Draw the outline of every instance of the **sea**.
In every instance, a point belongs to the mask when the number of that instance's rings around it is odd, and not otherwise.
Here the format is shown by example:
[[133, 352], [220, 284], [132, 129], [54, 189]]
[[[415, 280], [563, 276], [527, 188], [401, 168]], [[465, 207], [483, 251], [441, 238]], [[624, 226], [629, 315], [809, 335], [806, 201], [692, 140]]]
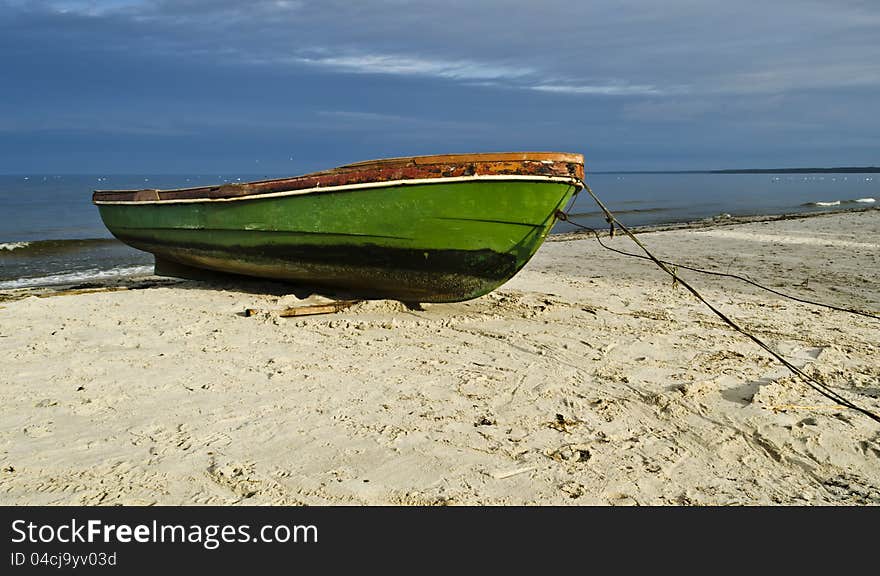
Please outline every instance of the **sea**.
[[[91, 192], [96, 189], [174, 188], [266, 179], [277, 175], [245, 174], [230, 176], [204, 175], [80, 175], [33, 174], [29, 175], [0, 175], [0, 289], [85, 283], [109, 278], [151, 273], [152, 255], [130, 248], [114, 239], [102, 223], [97, 209], [91, 202]], [[587, 175], [586, 182], [623, 224], [631, 227], [672, 224], [708, 219], [720, 216], [751, 216], [868, 208], [880, 205], [880, 174], [867, 173], [823, 174], [791, 173], [755, 174], [681, 173], [599, 173]], [[569, 208], [569, 214], [580, 223], [595, 228], [605, 228], [604, 218], [588, 194], [581, 193]], [[559, 233], [573, 230], [571, 223], [559, 222], [552, 232]]]

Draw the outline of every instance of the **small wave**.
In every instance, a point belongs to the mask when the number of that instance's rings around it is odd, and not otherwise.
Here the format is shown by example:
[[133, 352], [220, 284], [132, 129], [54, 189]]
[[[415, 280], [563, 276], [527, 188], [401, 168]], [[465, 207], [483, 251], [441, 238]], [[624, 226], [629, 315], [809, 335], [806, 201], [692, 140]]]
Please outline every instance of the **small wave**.
[[856, 199], [837, 200], [829, 201], [822, 201], [808, 202], [802, 205], [804, 206], [817, 207], [827, 207], [844, 205], [849, 204], [856, 204], [875, 203], [875, 198], [858, 198]]
[[115, 238], [93, 238], [91, 239], [69, 239], [22, 241], [0, 243], [0, 254], [15, 256], [43, 256], [47, 255], [81, 250], [119, 243]]
[[22, 278], [0, 282], [0, 289], [4, 290], [29, 287], [57, 285], [128, 276], [152, 274], [154, 266], [132, 266], [130, 267], [119, 267], [107, 270], [91, 269], [74, 272], [30, 278]]
[[24, 248], [30, 245], [30, 242], [9, 242], [7, 243], [0, 243], [0, 250], [11, 251]]

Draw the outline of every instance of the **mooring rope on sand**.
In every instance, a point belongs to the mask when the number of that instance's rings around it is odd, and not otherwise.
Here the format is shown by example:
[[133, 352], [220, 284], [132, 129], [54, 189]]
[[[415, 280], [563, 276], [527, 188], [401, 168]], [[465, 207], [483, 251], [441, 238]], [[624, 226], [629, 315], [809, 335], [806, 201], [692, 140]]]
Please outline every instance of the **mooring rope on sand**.
[[[751, 285], [784, 298], [818, 307], [822, 307], [837, 311], [858, 315], [880, 321], [880, 315], [865, 311], [856, 309], [840, 307], [787, 294], [756, 282], [745, 276], [698, 268], [667, 260], [660, 260], [665, 264], [676, 269], [684, 269], [703, 274], [730, 278], [745, 282]], [[648, 257], [612, 247], [604, 243], [597, 230], [573, 221], [565, 213], [559, 213], [563, 215], [560, 220], [566, 221], [578, 228], [592, 233], [603, 248], [622, 255], [645, 260], [652, 260]]]
[[[678, 266], [658, 258], [624, 225], [611, 212], [584, 181], [579, 181], [578, 186], [587, 191], [604, 214], [610, 228], [610, 235], [613, 239], [615, 229], [621, 230], [640, 248], [645, 252], [646, 256], [610, 249], [625, 255], [651, 260], [662, 270], [673, 278], [673, 282], [682, 285], [724, 322], [735, 330], [748, 338], [771, 355], [814, 390], [827, 398], [840, 405], [861, 413], [875, 421], [880, 422], [880, 416], [875, 413], [852, 402], [788, 361], [759, 338], [742, 327], [708, 301], [688, 282], [677, 274], [676, 270]], [[792, 299], [873, 318], [880, 319], [873, 314], [792, 298]], [[584, 229], [593, 231], [598, 240], [598, 234], [592, 229], [571, 220], [566, 212], [558, 211], [557, 218]], [[788, 296], [767, 288], [745, 278], [721, 273], [713, 273], [719, 275], [732, 276], [786, 297]], [[712, 273], [706, 271], [683, 266], [681, 267], [699, 272]], [[671, 270], [670, 265], [675, 266]]]

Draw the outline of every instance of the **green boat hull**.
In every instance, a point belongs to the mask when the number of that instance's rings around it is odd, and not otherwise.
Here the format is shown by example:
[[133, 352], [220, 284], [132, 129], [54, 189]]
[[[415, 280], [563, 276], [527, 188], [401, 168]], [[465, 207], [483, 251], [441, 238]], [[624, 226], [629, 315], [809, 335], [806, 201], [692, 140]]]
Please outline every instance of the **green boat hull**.
[[556, 211], [563, 209], [576, 189], [571, 183], [549, 180], [476, 180], [383, 186], [349, 190], [248, 198], [234, 201], [212, 201], [100, 204], [99, 209], [104, 223], [117, 238], [135, 248], [153, 253], [158, 261], [194, 268], [261, 277], [340, 290], [362, 298], [390, 298], [411, 302], [451, 302], [472, 299], [492, 291], [515, 275], [536, 252], [555, 222]]

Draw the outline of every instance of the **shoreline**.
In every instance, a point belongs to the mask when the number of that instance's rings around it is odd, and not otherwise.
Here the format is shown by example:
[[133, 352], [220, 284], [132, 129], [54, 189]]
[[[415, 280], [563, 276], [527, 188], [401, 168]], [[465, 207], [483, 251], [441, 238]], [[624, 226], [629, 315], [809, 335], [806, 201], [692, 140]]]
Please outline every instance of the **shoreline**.
[[[216, 284], [148, 278], [54, 294], [67, 296], [0, 301], [0, 306], [0, 448], [0, 503], [11, 505], [214, 505], [880, 505], [880, 428], [870, 419], [831, 403], [801, 383], [756, 346], [726, 326], [652, 264], [612, 254], [582, 236], [567, 242], [547, 242], [521, 272], [499, 289], [473, 301], [409, 308], [393, 300], [363, 301], [333, 314], [286, 318], [279, 311], [302, 303], [307, 295], [273, 283]], [[747, 273], [757, 281], [813, 300], [879, 311], [880, 302], [880, 211], [869, 211], [652, 232], [644, 238], [656, 256], [692, 265]], [[707, 298], [808, 373], [869, 410], [880, 411], [880, 322], [782, 299], [741, 283], [702, 275], [692, 281]], [[630, 241], [618, 236], [611, 243], [627, 248]]]
[[[696, 229], [729, 226], [761, 222], [771, 222], [787, 220], [793, 220], [853, 213], [880, 211], [880, 206], [827, 210], [820, 212], [799, 212], [778, 214], [735, 216], [728, 214], [694, 220], [672, 223], [629, 227], [635, 234], [677, 230]], [[583, 234], [592, 234], [588, 231], [582, 230], [552, 234], [548, 236], [546, 241], [566, 241], [579, 238]], [[596, 230], [602, 235], [607, 235], [608, 231], [604, 226]]]
[[[639, 226], [629, 228], [636, 234], [678, 230], [693, 230], [709, 228], [732, 226], [751, 223], [805, 219], [851, 213], [880, 211], [880, 206], [830, 210], [820, 212], [741, 216], [724, 215], [675, 223]], [[0, 302], [20, 299], [32, 295], [45, 295], [54, 293], [88, 289], [110, 288], [129, 289], [124, 287], [142, 282], [157, 281], [162, 278], [149, 274], [121, 275], [104, 278], [98, 278], [60, 284], [50, 284], [17, 288], [0, 289]], [[564, 242], [583, 239], [584, 235], [592, 238], [592, 233], [586, 230], [577, 230], [567, 232], [553, 233], [547, 236], [545, 242]], [[285, 283], [262, 279], [241, 278], [245, 282], [260, 282], [285, 286]], [[608, 228], [603, 226], [595, 231], [601, 236], [608, 236]], [[107, 241], [120, 242], [114, 238], [106, 238]], [[171, 278], [164, 278], [163, 281], [177, 281]]]

